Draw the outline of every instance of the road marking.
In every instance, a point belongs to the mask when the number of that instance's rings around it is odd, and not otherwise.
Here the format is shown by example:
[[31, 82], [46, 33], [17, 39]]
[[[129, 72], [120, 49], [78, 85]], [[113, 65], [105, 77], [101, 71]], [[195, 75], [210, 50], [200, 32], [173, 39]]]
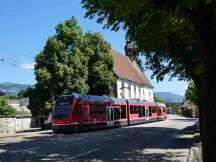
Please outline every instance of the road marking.
[[65, 159], [64, 162], [70, 162], [68, 161], [73, 160], [82, 156], [84, 156], [91, 153], [99, 150], [98, 148], [91, 150], [77, 155], [70, 158]]
[[0, 149], [0, 154], [6, 152], [8, 150], [2, 149]]
[[31, 152], [35, 150], [41, 148], [39, 147], [36, 147], [32, 148], [22, 150], [12, 151], [10, 152], [14, 153], [27, 152]]

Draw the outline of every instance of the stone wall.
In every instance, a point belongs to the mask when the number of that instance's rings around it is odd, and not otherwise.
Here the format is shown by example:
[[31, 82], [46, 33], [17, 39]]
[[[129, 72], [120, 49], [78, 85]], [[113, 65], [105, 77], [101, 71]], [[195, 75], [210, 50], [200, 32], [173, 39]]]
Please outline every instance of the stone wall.
[[14, 117], [0, 117], [0, 135], [12, 134], [16, 133], [16, 118]]
[[29, 129], [30, 127], [31, 121], [31, 117], [26, 117], [28, 118], [24, 117], [26, 118], [22, 118], [18, 117], [20, 118], [16, 118], [16, 132], [20, 132], [20, 131]]
[[12, 117], [0, 117], [0, 135], [15, 134], [13, 133], [20, 132], [22, 130], [26, 130], [30, 128], [31, 121], [31, 117], [20, 118]]

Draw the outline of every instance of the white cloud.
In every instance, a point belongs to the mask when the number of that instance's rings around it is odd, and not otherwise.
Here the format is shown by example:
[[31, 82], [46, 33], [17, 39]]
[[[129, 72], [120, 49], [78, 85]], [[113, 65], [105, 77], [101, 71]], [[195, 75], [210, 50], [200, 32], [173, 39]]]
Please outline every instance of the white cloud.
[[30, 63], [32, 64], [20, 64], [20, 68], [29, 70], [33, 70], [34, 68], [35, 63]]

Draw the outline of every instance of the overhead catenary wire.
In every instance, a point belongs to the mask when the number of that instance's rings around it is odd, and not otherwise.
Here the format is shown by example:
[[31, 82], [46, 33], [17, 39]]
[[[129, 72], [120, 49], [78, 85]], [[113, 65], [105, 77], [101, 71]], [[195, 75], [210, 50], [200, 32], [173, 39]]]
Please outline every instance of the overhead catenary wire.
[[[23, 56], [26, 57], [33, 59], [35, 59], [35, 55], [34, 57], [18, 51], [16, 50], [11, 49], [3, 47], [0, 47], [0, 49], [5, 50], [3, 51], [7, 51], [13, 54], [17, 54], [14, 56], [2, 58], [0, 58], [0, 63], [5, 65], [10, 66], [21, 69], [24, 69], [21, 66], [21, 65], [18, 60], [14, 60], [14, 62], [9, 62], [8, 60], [15, 58], [18, 58]], [[47, 64], [48, 66], [48, 64], [55, 65], [54, 63], [50, 62], [50, 59], [45, 60], [43, 62]], [[88, 74], [88, 76], [92, 76], [97, 77], [100, 75], [91, 74]], [[26, 69], [24, 70], [29, 70], [33, 71], [36, 69]], [[103, 79], [102, 82], [104, 82], [103, 80], [106, 78], [101, 78]], [[78, 72], [78, 70], [74, 70], [77, 72]], [[2, 54], [1, 52], [0, 55]], [[15, 62], [17, 63], [14, 63]]]
[[[22, 52], [20, 52], [16, 50], [3, 47], [0, 47], [0, 50], [5, 52], [0, 52], [0, 58], [0, 63], [3, 65], [11, 66], [17, 68], [19, 68], [25, 70], [35, 70], [33, 69], [28, 68], [24, 68], [21, 66], [25, 64], [20, 63], [20, 61], [18, 61], [18, 57], [19, 58], [25, 57], [28, 58], [32, 60], [34, 60], [35, 57], [33, 56], [31, 56]], [[6, 57], [5, 56], [6, 55], [11, 55], [13, 56]], [[7, 54], [4, 53], [7, 52]], [[2, 57], [1, 56], [3, 56], [5, 57]]]
[[[31, 56], [25, 53], [17, 51], [18, 50], [15, 50], [3, 47], [0, 47], [1, 50], [8, 52], [11, 54], [16, 54], [17, 57], [23, 57], [21, 56], [27, 57], [33, 59], [36, 57], [32, 56]], [[1, 52], [1, 54], [2, 54], [2, 53]]]

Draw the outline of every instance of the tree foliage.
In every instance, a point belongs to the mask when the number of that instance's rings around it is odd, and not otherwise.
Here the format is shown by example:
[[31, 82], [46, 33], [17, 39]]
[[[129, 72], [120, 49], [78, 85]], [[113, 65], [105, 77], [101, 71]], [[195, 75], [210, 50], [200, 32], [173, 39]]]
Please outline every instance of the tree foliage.
[[23, 90], [18, 93], [18, 95], [20, 99], [23, 98], [29, 97], [29, 105], [28, 107], [31, 111], [31, 113], [33, 116], [40, 115], [48, 114], [50, 111], [51, 107], [46, 107], [44, 106], [46, 101], [41, 97], [44, 97], [45, 96], [40, 89], [38, 89], [29, 87], [25, 90]]
[[9, 98], [5, 96], [0, 96], [0, 115], [4, 115], [8, 116], [9, 115], [15, 115], [16, 113], [16, 109], [15, 109], [11, 106], [9, 104]]
[[216, 134], [216, 128], [212, 121], [215, 120], [216, 108], [215, 110], [216, 104], [215, 100], [216, 96], [216, 78], [214, 74], [216, 70], [216, 50], [215, 46], [216, 38], [216, 11], [216, 1], [210, 0], [174, 0], [170, 1], [166, 0], [153, 0], [147, 1], [133, 0], [123, 1], [101, 0], [82, 0], [83, 7], [87, 10], [86, 15], [89, 19], [97, 18], [97, 22], [105, 24], [104, 27], [115, 31], [121, 28], [125, 29], [127, 32], [127, 37], [146, 58], [146, 66], [153, 71], [152, 77], [156, 77], [157, 80], [163, 80], [164, 75], [168, 74], [172, 77], [176, 77], [187, 80], [193, 79], [197, 89], [200, 119], [201, 131], [203, 146], [203, 161], [216, 161], [214, 153], [216, 142], [215, 138]]
[[[44, 48], [36, 57], [35, 73], [37, 82], [34, 89], [30, 89], [26, 92], [33, 96], [30, 99], [30, 106], [31, 110], [41, 109], [41, 111], [46, 113], [52, 110], [56, 97], [61, 94], [65, 91], [70, 92], [83, 93], [87, 93], [99, 95], [112, 95], [113, 91], [114, 76], [112, 71], [113, 65], [113, 58], [111, 54], [111, 48], [110, 44], [106, 42], [103, 38], [100, 33], [84, 33], [74, 17], [61, 23], [56, 27], [56, 34], [48, 38]], [[38, 113], [37, 111], [34, 112]]]
[[192, 102], [197, 106], [198, 106], [198, 102], [197, 91], [195, 84], [193, 80], [191, 80], [188, 85], [188, 87], [185, 93], [185, 95], [186, 99], [191, 101]]
[[155, 97], [154, 100], [154, 102], [164, 103], [164, 100], [163, 99], [159, 97]]
[[[159, 80], [162, 80], [165, 74], [171, 74], [171, 78], [176, 76], [180, 79], [187, 79], [194, 75], [193, 72], [198, 72], [197, 65], [199, 65], [199, 59], [197, 43], [195, 39], [194, 28], [192, 22], [186, 17], [176, 15], [182, 4], [176, 3], [176, 9], [171, 8], [172, 2], [146, 1], [130, 0], [126, 2], [122, 1], [101, 0], [97, 1], [89, 0], [83, 0], [83, 5], [87, 10], [86, 17], [93, 18], [97, 15], [99, 17], [97, 21], [102, 24], [106, 20], [105, 28], [111, 28], [111, 30], [117, 30], [121, 27], [127, 30], [127, 38], [134, 43], [138, 51], [145, 55], [147, 67], [153, 71], [153, 75]], [[182, 7], [187, 7], [185, 3]]]
[[88, 50], [88, 76], [87, 83], [89, 86], [89, 92], [90, 94], [101, 95], [113, 95], [114, 76], [113, 73], [113, 66], [114, 60], [113, 62], [113, 57], [111, 54], [111, 47], [102, 37], [100, 33], [91, 33], [89, 32], [84, 35], [86, 50]]

